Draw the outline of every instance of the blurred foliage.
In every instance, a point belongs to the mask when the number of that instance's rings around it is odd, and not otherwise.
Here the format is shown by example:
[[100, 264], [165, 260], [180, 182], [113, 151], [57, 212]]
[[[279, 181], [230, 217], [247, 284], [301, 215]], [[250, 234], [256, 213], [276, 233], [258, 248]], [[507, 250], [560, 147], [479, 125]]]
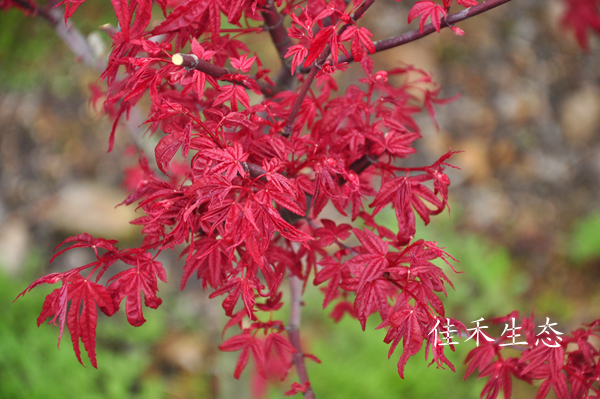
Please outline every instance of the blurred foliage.
[[600, 213], [593, 213], [584, 218], [583, 218], [576, 223], [572, 235], [568, 254], [570, 259], [577, 264], [581, 264], [600, 257]]
[[[72, 66], [77, 65], [74, 55], [58, 36], [51, 25], [43, 18], [25, 16], [22, 12], [16, 9], [11, 9], [6, 12], [0, 12], [0, 88], [11, 90], [28, 91], [38, 89], [42, 86], [49, 86], [59, 92], [77, 87], [77, 82], [73, 79]], [[70, 21], [85, 35], [95, 30], [101, 25], [106, 23], [117, 24], [117, 19], [111, 6], [110, 2], [84, 2]], [[109, 39], [106, 34], [99, 35], [105, 46], [109, 46]], [[89, 68], [84, 65], [83, 69]]]
[[49, 76], [48, 72], [52, 65], [60, 61], [64, 54], [60, 49], [63, 45], [51, 26], [40, 18], [27, 18], [20, 10], [12, 9], [5, 13], [0, 13], [0, 61], [0, 85], [8, 89], [34, 90], [41, 82], [47, 82], [54, 77]]
[[165, 311], [155, 311], [142, 328], [135, 329], [127, 324], [122, 313], [110, 320], [102, 316], [98, 320], [97, 346], [98, 369], [92, 368], [83, 352], [85, 367], [79, 364], [74, 354], [70, 338], [66, 328], [58, 351], [56, 347], [59, 328], [46, 324], [36, 327], [36, 320], [45, 297], [50, 291], [49, 287], [38, 287], [18, 301], [11, 303], [16, 297], [39, 273], [39, 265], [45, 263], [45, 259], [35, 255], [30, 257], [25, 275], [18, 279], [6, 276], [0, 268], [0, 333], [0, 398], [7, 399], [29, 398], [59, 399], [68, 398], [133, 398], [156, 399], [164, 397], [164, 388], [160, 379], [144, 379], [143, 374], [150, 363], [150, 348], [162, 335], [165, 328]]

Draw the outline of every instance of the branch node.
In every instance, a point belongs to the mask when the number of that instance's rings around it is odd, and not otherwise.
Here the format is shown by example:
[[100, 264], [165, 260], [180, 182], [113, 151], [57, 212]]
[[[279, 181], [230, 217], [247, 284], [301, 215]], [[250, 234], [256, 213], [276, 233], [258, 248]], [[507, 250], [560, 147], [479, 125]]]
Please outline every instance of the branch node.
[[[283, 16], [280, 16], [278, 22], [273, 25], [263, 24], [262, 27], [263, 31], [271, 31], [275, 29], [283, 23]], [[273, 43], [276, 45], [282, 44], [280, 43]]]
[[194, 54], [185, 54], [177, 53], [172, 56], [172, 60], [173, 64], [179, 66], [183, 66], [188, 72], [196, 68], [198, 64], [199, 58]]

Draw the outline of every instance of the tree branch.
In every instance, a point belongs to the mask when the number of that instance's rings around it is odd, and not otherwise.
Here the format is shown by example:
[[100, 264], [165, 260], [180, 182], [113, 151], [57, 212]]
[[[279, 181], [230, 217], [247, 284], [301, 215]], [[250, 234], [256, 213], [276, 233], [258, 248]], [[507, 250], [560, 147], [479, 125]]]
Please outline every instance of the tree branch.
[[198, 57], [192, 54], [175, 53], [177, 54], [172, 55], [172, 61], [174, 65], [181, 66], [189, 70], [195, 69], [206, 74], [211, 76], [215, 78], [219, 78], [227, 74], [231, 74], [231, 71], [228, 69], [223, 67], [219, 67], [206, 61], [198, 59]]
[[278, 11], [272, 1], [270, 1], [268, 7], [264, 10], [260, 12], [265, 22], [265, 30], [269, 32], [272, 41], [279, 55], [280, 59], [284, 62], [284, 57], [288, 49], [292, 43], [283, 24], [283, 16]]
[[[293, 362], [296, 368], [301, 384], [305, 385], [309, 380], [300, 343], [300, 330], [299, 332], [301, 317], [302, 295], [302, 282], [297, 276], [289, 276], [291, 293], [290, 318], [287, 330], [289, 337], [290, 344], [298, 351], [293, 356]], [[310, 386], [304, 394], [305, 399], [315, 399], [315, 395]]]
[[[377, 52], [401, 46], [408, 43], [425, 37], [436, 31], [434, 26], [430, 23], [425, 26], [422, 34], [418, 28], [400, 35], [374, 42], [375, 47]], [[508, 2], [512, 0], [489, 0], [475, 6], [468, 8], [442, 19], [442, 28], [446, 28], [457, 23], [492, 9]], [[353, 56], [342, 56], [338, 58], [338, 63], [347, 62], [354, 62]], [[310, 68], [300, 68], [298, 72], [305, 73], [310, 72]]]
[[[305, 80], [291, 109], [282, 133], [283, 136], [287, 137], [291, 136], [293, 129], [293, 125], [305, 97], [318, 71], [329, 56], [331, 52], [331, 48], [329, 44], [313, 64], [308, 75], [306, 76]], [[357, 21], [376, 0], [365, 0], [363, 4], [351, 15], [352, 21]], [[346, 24], [336, 33], [339, 35], [343, 33], [351, 24]]]
[[291, 75], [290, 66], [290, 61], [286, 62], [285, 58], [288, 48], [292, 45], [292, 41], [288, 35], [285, 27], [283, 24], [283, 15], [281, 15], [271, 0], [267, 9], [261, 12], [265, 22], [265, 29], [269, 32], [272, 41], [277, 51], [282, 64], [280, 69], [275, 79], [276, 88], [273, 89], [271, 95], [280, 91], [289, 89], [294, 81], [294, 77]]
[[[100, 73], [105, 69], [105, 64], [102, 60], [97, 58], [91, 46], [83, 34], [69, 21], [64, 22], [64, 11], [60, 8], [53, 8], [49, 10], [26, 1], [22, 0], [10, 0], [22, 8], [31, 12], [33, 16], [39, 16], [47, 21], [54, 29], [57, 34], [68, 47], [77, 59]], [[153, 146], [146, 144], [142, 138], [144, 132], [139, 127], [144, 121], [136, 107], [132, 108], [126, 121], [125, 124], [135, 145], [144, 152], [147, 159], [153, 164], [155, 158]]]
[[[215, 78], [220, 78], [225, 75], [233, 73], [230, 70], [224, 67], [220, 67], [203, 60], [198, 59], [197, 55], [190, 54], [177, 53], [173, 55], [171, 60], [174, 65], [181, 66], [188, 70], [197, 70]], [[261, 81], [257, 81], [255, 78], [251, 77], [255, 80], [261, 91], [265, 95], [271, 95], [275, 91], [273, 87]], [[247, 88], [248, 87], [241, 82], [225, 79], [225, 80], [236, 84], [240, 84]]]

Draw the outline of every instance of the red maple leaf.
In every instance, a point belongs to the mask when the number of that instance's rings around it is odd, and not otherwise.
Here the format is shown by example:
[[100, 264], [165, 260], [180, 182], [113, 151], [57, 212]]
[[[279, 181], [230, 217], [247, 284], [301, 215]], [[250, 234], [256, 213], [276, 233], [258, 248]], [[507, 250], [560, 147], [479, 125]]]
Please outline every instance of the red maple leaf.
[[411, 307], [405, 301], [403, 308], [395, 311], [390, 315], [389, 319], [391, 326], [384, 340], [387, 343], [392, 343], [389, 352], [389, 357], [393, 353], [400, 340], [403, 339], [403, 352], [398, 363], [398, 372], [401, 378], [404, 378], [403, 370], [409, 358], [420, 350], [422, 346], [424, 338], [428, 333], [428, 326], [431, 325], [430, 321], [430, 317], [421, 304]]
[[310, 51], [301, 45], [294, 45], [289, 47], [287, 53], [284, 55], [284, 59], [288, 57], [293, 56], [291, 67], [291, 73], [293, 76], [295, 72], [299, 65], [301, 65], [303, 60], [304, 60]]
[[[347, 262], [347, 265], [353, 274], [359, 277], [358, 285], [355, 291], [359, 292], [364, 288], [367, 283], [372, 281], [381, 276], [382, 270], [388, 267], [389, 263], [386, 257], [388, 250], [388, 244], [384, 243], [379, 237], [369, 230], [361, 230], [354, 228], [352, 230], [363, 246], [364, 253], [359, 254]], [[362, 322], [364, 331], [364, 324]]]
[[232, 180], [235, 175], [239, 173], [243, 177], [246, 173], [241, 162], [245, 162], [248, 158], [248, 154], [244, 152], [243, 147], [238, 142], [234, 142], [232, 146], [227, 147], [223, 150], [221, 149], [214, 149], [206, 150], [202, 155], [206, 157], [217, 161], [216, 165], [212, 167], [211, 172], [219, 174], [225, 172], [225, 178], [230, 181]]
[[348, 270], [346, 265], [330, 257], [325, 257], [317, 263], [325, 267], [316, 274], [314, 281], [314, 285], [319, 285], [328, 280], [330, 280], [325, 292], [325, 296], [323, 304], [323, 309], [325, 309], [331, 300], [333, 300], [337, 295], [338, 287], [344, 274]]
[[424, 27], [426, 22], [428, 18], [431, 18], [431, 22], [435, 28], [438, 33], [441, 28], [441, 18], [447, 16], [446, 10], [442, 7], [429, 0], [422, 0], [414, 4], [410, 11], [408, 15], [408, 23], [409, 23], [416, 18], [420, 17], [419, 23], [420, 33], [423, 34]]
[[257, 370], [262, 377], [267, 378], [264, 370], [264, 366], [266, 362], [265, 353], [262, 341], [258, 339], [253, 335], [246, 331], [244, 333], [232, 337], [228, 339], [219, 346], [220, 351], [242, 351], [237, 361], [234, 373], [234, 376], [237, 380], [246, 366], [251, 352]]
[[[480, 377], [490, 376], [490, 378], [485, 385], [480, 396], [481, 398], [490, 399], [496, 399], [501, 388], [503, 390], [505, 399], [510, 399], [512, 391], [512, 374], [518, 375], [517, 366], [517, 359], [508, 357], [505, 361], [498, 360], [494, 362], [481, 372]], [[567, 399], [563, 397], [559, 399]]]
[[130, 324], [136, 327], [142, 325], [146, 321], [143, 316], [141, 297], [142, 291], [144, 295], [144, 304], [148, 307], [155, 309], [162, 303], [162, 300], [156, 296], [158, 290], [157, 277], [166, 283], [166, 275], [161, 263], [152, 259], [150, 254], [145, 251], [130, 258], [125, 258], [126, 263], [135, 265], [136, 266], [121, 272], [109, 279], [109, 283], [108, 290], [111, 294], [115, 304], [119, 304], [127, 296], [126, 309], [127, 319]]
[[[97, 315], [96, 304], [109, 317], [118, 310], [118, 306], [113, 301], [110, 294], [105, 287], [85, 279], [78, 273], [70, 273], [63, 278], [63, 286], [53, 291], [46, 297], [41, 314], [38, 318], [39, 327], [47, 317], [53, 317], [50, 322], [54, 323], [58, 317], [60, 325], [59, 344], [62, 336], [65, 320], [70, 333], [74, 350], [78, 360], [82, 364], [79, 341], [83, 342], [86, 351], [93, 367], [97, 368], [95, 349], [95, 342]], [[67, 311], [68, 301], [70, 304]]]
[[[335, 26], [330, 26], [326, 28], [319, 31], [314, 37], [311, 42], [308, 55], [304, 63], [304, 67], [310, 66], [321, 54], [324, 50], [326, 45], [331, 41], [332, 37], [337, 37], [335, 30]], [[333, 59], [337, 62], [337, 56]], [[335, 46], [337, 51], [337, 44], [336, 46]]]
[[594, 31], [598, 34], [600, 34], [600, 21], [599, 0], [566, 0], [567, 10], [561, 20], [561, 24], [566, 27], [573, 29], [577, 40], [582, 49], [589, 50], [588, 39], [588, 31], [590, 30]]
[[230, 58], [231, 63], [232, 67], [244, 73], [248, 73], [250, 70], [254, 62], [257, 58], [258, 57], [254, 56], [248, 59], [248, 54], [245, 54], [238, 58]]
[[377, 51], [371, 39], [372, 33], [367, 29], [363, 27], [351, 26], [340, 35], [339, 40], [341, 42], [345, 41], [352, 40], [351, 45], [351, 52], [353, 57], [356, 62], [360, 62], [362, 60], [364, 51], [362, 46], [364, 45], [366, 49], [370, 54], [374, 54]]

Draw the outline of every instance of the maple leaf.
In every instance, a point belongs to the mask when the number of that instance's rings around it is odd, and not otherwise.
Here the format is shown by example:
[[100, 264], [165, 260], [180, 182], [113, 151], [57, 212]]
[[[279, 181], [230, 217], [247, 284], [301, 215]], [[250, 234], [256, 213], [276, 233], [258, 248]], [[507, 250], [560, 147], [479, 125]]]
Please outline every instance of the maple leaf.
[[264, 366], [266, 362], [263, 344], [263, 342], [248, 332], [244, 331], [241, 335], [234, 336], [228, 339], [219, 346], [219, 350], [229, 352], [242, 350], [237, 362], [234, 373], [235, 378], [238, 380], [248, 361], [251, 352], [257, 370], [263, 378], [267, 378], [264, 370]]
[[142, 291], [144, 294], [144, 304], [148, 307], [155, 309], [162, 303], [162, 300], [156, 296], [158, 290], [157, 277], [164, 282], [166, 282], [166, 275], [161, 263], [152, 259], [151, 255], [147, 252], [143, 252], [130, 259], [125, 259], [126, 263], [133, 264], [136, 266], [119, 273], [108, 280], [111, 284], [107, 287], [113, 299], [115, 304], [119, 304], [126, 296], [126, 313], [128, 322], [132, 325], [137, 327], [141, 325], [146, 321], [143, 316], [141, 297]]
[[180, 147], [182, 147], [183, 157], [187, 158], [190, 146], [191, 138], [191, 124], [188, 124], [184, 127], [172, 125], [168, 125], [163, 129], [167, 135], [163, 137], [155, 147], [155, 157], [159, 168], [165, 175], [169, 176], [168, 171], [170, 162], [176, 154]]
[[216, 98], [213, 104], [216, 106], [225, 102], [228, 100], [230, 101], [231, 107], [234, 111], [237, 111], [237, 104], [238, 102], [247, 108], [251, 108], [250, 103], [250, 99], [243, 86], [235, 84], [220, 87], [221, 94]]
[[600, 13], [598, 10], [599, 0], [566, 0], [567, 10], [561, 20], [561, 24], [566, 27], [573, 29], [577, 40], [580, 46], [585, 50], [589, 50], [588, 37], [588, 31], [591, 30], [599, 34], [600, 34]]
[[419, 23], [420, 33], [423, 34], [424, 27], [426, 22], [428, 18], [431, 18], [431, 22], [435, 28], [438, 33], [441, 28], [441, 18], [447, 16], [446, 10], [432, 1], [428, 0], [422, 0], [414, 4], [410, 11], [408, 15], [408, 24], [415, 18], [420, 17]]
[[248, 154], [244, 152], [243, 147], [238, 142], [234, 142], [232, 146], [226, 147], [225, 150], [217, 149], [211, 149], [206, 151], [203, 155], [211, 159], [219, 161], [217, 165], [212, 168], [213, 173], [220, 173], [225, 172], [225, 179], [231, 181], [235, 175], [239, 173], [243, 177], [246, 173], [242, 164], [244, 162], [248, 159]]
[[265, 352], [268, 356], [271, 352], [273, 348], [279, 360], [282, 364], [287, 366], [285, 372], [282, 376], [282, 380], [286, 378], [287, 373], [292, 366], [292, 362], [288, 360], [289, 354], [294, 354], [299, 352], [291, 345], [289, 340], [285, 339], [280, 333], [271, 333], [266, 336], [264, 347]]
[[[388, 250], [388, 245], [382, 241], [382, 239], [369, 230], [361, 230], [354, 228], [352, 230], [363, 246], [367, 253], [363, 253], [356, 256], [347, 262], [348, 266], [354, 275], [360, 276], [357, 291], [358, 293], [364, 288], [365, 284], [374, 280], [381, 275], [381, 271], [390, 265], [386, 257]], [[365, 328], [363, 322], [363, 330]]]
[[[512, 391], [512, 378], [511, 374], [519, 375], [516, 369], [517, 363], [517, 359], [508, 357], [505, 361], [498, 360], [490, 365], [480, 373], [480, 377], [490, 376], [490, 378], [485, 385], [480, 396], [481, 398], [490, 399], [495, 399], [498, 395], [501, 388], [504, 394], [504, 399], [510, 399]], [[560, 399], [567, 399], [563, 397]]]
[[338, 239], [342, 241], [346, 240], [350, 235], [349, 231], [352, 227], [347, 224], [342, 224], [338, 226], [335, 225], [335, 222], [327, 219], [321, 219], [321, 223], [323, 224], [323, 228], [318, 228], [314, 233], [315, 237], [319, 237], [319, 244], [324, 247], [331, 245]]
[[[314, 37], [311, 42], [308, 55], [304, 63], [304, 67], [310, 66], [321, 54], [324, 51], [325, 47], [332, 37], [333, 36], [337, 37], [335, 30], [335, 26], [330, 26], [326, 28], [319, 31]], [[337, 57], [333, 59], [337, 60]], [[337, 44], [335, 47], [337, 48]]]
[[384, 340], [387, 343], [391, 343], [388, 357], [390, 357], [401, 339], [403, 339], [403, 352], [398, 363], [398, 372], [401, 378], [404, 378], [404, 368], [409, 358], [420, 350], [427, 332], [427, 328], [430, 324], [429, 317], [424, 309], [418, 303], [415, 307], [411, 307], [406, 304], [404, 308], [396, 311], [391, 314], [389, 318], [391, 326]]
[[284, 59], [288, 57], [293, 56], [291, 66], [291, 71], [292, 77], [299, 65], [301, 65], [303, 60], [304, 60], [310, 51], [301, 45], [293, 45], [288, 48], [288, 50], [284, 56]]
[[129, 30], [131, 22], [131, 15], [128, 4], [128, 0], [110, 0], [113, 7], [123, 33], [125, 41], [129, 40]]
[[333, 310], [330, 314], [330, 316], [336, 324], [340, 321], [344, 314], [348, 313], [351, 317], [356, 318], [356, 314], [355, 313], [353, 304], [346, 301], [341, 301], [335, 306]]
[[416, 149], [410, 146], [416, 140], [422, 136], [418, 133], [411, 133], [407, 131], [403, 132], [396, 130], [390, 130], [384, 137], [381, 142], [376, 142], [372, 148], [374, 153], [380, 155], [385, 151], [393, 157], [407, 158], [410, 154], [416, 153]]
[[210, 299], [228, 292], [228, 295], [222, 304], [227, 316], [232, 317], [234, 308], [241, 294], [247, 314], [250, 319], [254, 318], [255, 295], [254, 290], [257, 286], [256, 282], [252, 279], [242, 279], [237, 277], [230, 280], [220, 288], [214, 291], [209, 297]]
[[249, 72], [254, 62], [257, 58], [258, 57], [254, 56], [248, 59], [247, 56], [249, 55], [245, 54], [238, 58], [230, 58], [231, 64], [234, 68], [241, 71], [245, 73]]
[[496, 354], [499, 349], [498, 346], [485, 340], [482, 340], [481, 344], [477, 347], [469, 352], [469, 353], [465, 359], [464, 364], [469, 364], [463, 380], [466, 380], [477, 368], [480, 373], [488, 367], [491, 363]]
[[357, 293], [354, 306], [356, 316], [360, 322], [363, 330], [365, 330], [367, 318], [376, 310], [378, 311], [383, 321], [387, 321], [388, 317], [389, 305], [386, 293], [386, 291], [389, 287], [389, 282], [382, 280], [376, 280], [366, 283], [362, 289], [357, 290]]
[[200, 60], [208, 61], [212, 59], [216, 53], [215, 51], [205, 50], [203, 46], [199, 44], [196, 38], [193, 38], [191, 42], [191, 49], [193, 54], [197, 56]]
[[328, 280], [330, 280], [325, 292], [325, 296], [323, 304], [323, 309], [325, 309], [331, 300], [332, 300], [337, 296], [337, 292], [343, 275], [347, 270], [347, 266], [330, 257], [326, 257], [317, 262], [324, 267], [315, 276], [313, 283], [315, 285], [319, 285]]
[[174, 31], [187, 27], [202, 15], [212, 1], [208, 0], [193, 0], [191, 1], [187, 1], [177, 6], [168, 16], [165, 20], [153, 29], [152, 34], [157, 35]]
[[370, 54], [374, 54], [377, 51], [371, 39], [372, 34], [367, 28], [362, 27], [351, 26], [340, 35], [339, 42], [345, 41], [352, 40], [351, 45], [351, 52], [353, 57], [356, 62], [360, 62], [362, 60], [364, 51], [362, 47], [364, 45], [367, 50]]
[[222, 267], [224, 262], [224, 255], [221, 250], [222, 240], [218, 240], [213, 238], [203, 237], [198, 240], [194, 245], [194, 253], [188, 257], [184, 266], [184, 270], [181, 282], [180, 289], [183, 290], [190, 276], [196, 271], [198, 278], [203, 278], [203, 284], [207, 283], [214, 288], [220, 286], [223, 275]]
[[67, 243], [73, 243], [66, 248], [62, 249], [53, 256], [50, 261], [51, 262], [57, 257], [63, 253], [69, 250], [76, 248], [93, 248], [97, 258], [99, 259], [98, 248], [102, 248], [110, 252], [118, 252], [117, 248], [113, 245], [119, 241], [115, 240], [107, 240], [103, 238], [99, 238], [97, 239], [86, 233], [82, 233], [75, 236], [70, 237], [65, 240], [55, 247], [55, 251], [59, 247]]
[[[42, 311], [38, 319], [38, 327], [42, 324], [46, 318], [53, 317], [49, 323], [54, 323], [58, 317], [60, 325], [60, 331], [58, 340], [59, 345], [63, 332], [65, 321], [69, 330], [74, 350], [78, 360], [82, 364], [79, 342], [81, 340], [93, 367], [97, 368], [95, 349], [95, 342], [97, 315], [96, 305], [109, 317], [118, 310], [118, 306], [113, 301], [109, 293], [104, 286], [92, 282], [84, 278], [78, 273], [69, 273], [62, 278], [63, 287], [53, 290], [45, 299]], [[44, 282], [51, 283], [54, 279], [47, 275]], [[25, 290], [21, 295], [28, 291]]]

